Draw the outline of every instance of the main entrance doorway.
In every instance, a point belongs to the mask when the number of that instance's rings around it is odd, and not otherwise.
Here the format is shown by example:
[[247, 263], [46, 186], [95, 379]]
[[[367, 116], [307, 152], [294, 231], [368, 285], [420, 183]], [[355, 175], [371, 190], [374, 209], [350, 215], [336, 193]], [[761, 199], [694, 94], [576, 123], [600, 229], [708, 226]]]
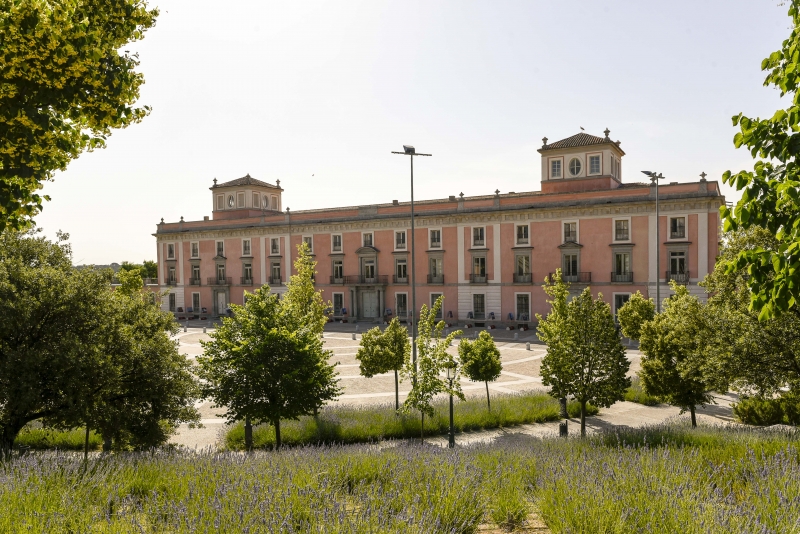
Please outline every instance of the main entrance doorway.
[[378, 301], [378, 295], [377, 291], [367, 291], [362, 293], [362, 305], [363, 317], [368, 318], [379, 318]]
[[224, 292], [217, 292], [217, 314], [221, 316], [225, 314], [226, 308], [227, 307], [226, 302], [226, 296]]

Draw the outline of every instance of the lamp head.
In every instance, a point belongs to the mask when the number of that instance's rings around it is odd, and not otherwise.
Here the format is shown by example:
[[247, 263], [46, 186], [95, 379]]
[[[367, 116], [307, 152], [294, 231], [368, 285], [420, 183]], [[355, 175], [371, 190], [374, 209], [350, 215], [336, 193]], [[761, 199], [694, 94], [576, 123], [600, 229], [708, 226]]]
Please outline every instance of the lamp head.
[[446, 368], [446, 375], [448, 380], [452, 380], [454, 378], [455, 372], [455, 368], [452, 366], [448, 365]]
[[409, 145], [403, 145], [403, 147], [405, 154], [407, 154], [411, 155], [415, 154], [415, 149], [413, 146]]

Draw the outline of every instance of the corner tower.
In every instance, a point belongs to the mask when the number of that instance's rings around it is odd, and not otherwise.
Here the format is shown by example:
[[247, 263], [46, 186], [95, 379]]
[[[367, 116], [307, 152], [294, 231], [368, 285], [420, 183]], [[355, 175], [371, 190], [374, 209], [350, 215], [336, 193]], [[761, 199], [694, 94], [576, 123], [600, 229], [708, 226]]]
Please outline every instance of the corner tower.
[[541, 164], [541, 189], [543, 193], [556, 193], [616, 189], [621, 183], [621, 159], [625, 154], [619, 146], [620, 141], [612, 141], [609, 137], [610, 132], [607, 128], [604, 132], [605, 137], [598, 137], [582, 132], [548, 145], [548, 138], [543, 138], [543, 146], [537, 151], [542, 155]]

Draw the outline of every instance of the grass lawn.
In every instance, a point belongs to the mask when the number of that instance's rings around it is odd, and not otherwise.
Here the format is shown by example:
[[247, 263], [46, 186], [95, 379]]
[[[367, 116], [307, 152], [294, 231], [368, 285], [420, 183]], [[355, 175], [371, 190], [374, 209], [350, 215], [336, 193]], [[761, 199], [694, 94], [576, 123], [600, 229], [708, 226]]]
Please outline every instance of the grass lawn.
[[450, 449], [406, 443], [326, 447], [296, 447], [277, 452], [160, 452], [99, 455], [84, 463], [79, 453], [34, 452], [0, 466], [0, 532], [93, 532], [116, 533], [150, 532], [445, 533], [473, 533], [480, 527], [518, 527], [534, 513], [554, 532], [645, 532], [662, 533], [797, 532], [800, 519], [800, 459], [797, 435], [738, 428], [661, 426], [583, 439], [538, 439], [513, 436], [492, 444]]

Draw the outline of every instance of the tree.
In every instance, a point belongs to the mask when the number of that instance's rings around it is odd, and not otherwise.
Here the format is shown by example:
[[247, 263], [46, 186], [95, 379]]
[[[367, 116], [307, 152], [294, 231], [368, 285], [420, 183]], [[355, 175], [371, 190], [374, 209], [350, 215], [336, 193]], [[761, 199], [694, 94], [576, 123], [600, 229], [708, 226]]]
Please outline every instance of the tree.
[[148, 10], [145, 0], [47, 2], [43, 0], [0, 0], [0, 156], [0, 232], [7, 227], [19, 229], [27, 225], [31, 217], [41, 210], [44, 197], [37, 193], [44, 182], [52, 179], [55, 171], [65, 169], [68, 163], [85, 151], [103, 147], [112, 130], [141, 121], [150, 111], [149, 107], [133, 107], [144, 79], [135, 69], [139, 62], [137, 54], [131, 54], [125, 48], [129, 43], [142, 39], [145, 31], [154, 25], [158, 10]]
[[144, 278], [154, 279], [158, 279], [158, 271], [157, 262], [150, 260], [143, 260], [141, 271]]
[[399, 385], [398, 372], [408, 360], [410, 352], [410, 346], [407, 329], [401, 325], [398, 319], [394, 318], [389, 324], [385, 331], [381, 332], [380, 328], [376, 327], [363, 334], [356, 357], [359, 361], [360, 373], [367, 378], [394, 370], [396, 395], [396, 410], [399, 410]]
[[647, 322], [652, 320], [655, 315], [655, 305], [652, 299], [646, 299], [638, 290], [616, 314], [620, 325], [622, 334], [626, 337], [633, 340], [639, 340], [642, 326]]
[[800, 168], [798, 160], [800, 153], [800, 99], [798, 92], [800, 74], [800, 0], [791, 0], [789, 11], [793, 27], [789, 38], [783, 41], [781, 48], [762, 61], [761, 70], [768, 72], [763, 85], [780, 89], [781, 96], [791, 95], [791, 104], [785, 109], [777, 110], [770, 119], [748, 118], [741, 113], [733, 117], [733, 124], [741, 129], [734, 137], [735, 148], [746, 147], [756, 160], [753, 171], [725, 172], [723, 176], [724, 181], [743, 193], [734, 209], [721, 208], [725, 232], [761, 226], [774, 236], [777, 246], [773, 248], [756, 247], [740, 250], [734, 258], [725, 261], [729, 273], [745, 270], [749, 276], [746, 282], [750, 290], [749, 305], [762, 321], [792, 309], [796, 314], [800, 300], [800, 200]]
[[143, 286], [143, 282], [140, 270], [136, 268], [134, 269], [121, 269], [118, 273], [118, 277], [120, 284], [119, 288], [117, 290], [129, 297], [132, 297], [142, 290]]
[[335, 398], [341, 391], [336, 381], [335, 368], [327, 362], [332, 352], [323, 349], [321, 335], [326, 318], [320, 293], [314, 290], [311, 277], [314, 271], [314, 263], [309, 257], [307, 245], [302, 244], [295, 265], [297, 274], [291, 277], [286, 295], [281, 301], [265, 286], [248, 295], [244, 306], [231, 305], [233, 317], [223, 319], [223, 325], [211, 335], [211, 341], [203, 343], [205, 354], [198, 358], [199, 374], [205, 381], [204, 394], [226, 409], [224, 416], [231, 422], [244, 420], [246, 448], [252, 449], [252, 424], [264, 422], [274, 425], [276, 434], [276, 448], [281, 446], [281, 419], [294, 419], [314, 413], [324, 403]]
[[474, 342], [464, 339], [460, 343], [458, 349], [463, 372], [471, 381], [484, 381], [486, 386], [487, 402], [488, 409], [491, 410], [488, 382], [496, 380], [500, 376], [502, 369], [500, 354], [491, 335], [487, 331], [482, 331]]
[[602, 300], [601, 293], [595, 301], [588, 287], [578, 296], [567, 303], [568, 285], [562, 281], [561, 272], [557, 269], [554, 284], [546, 283], [544, 289], [551, 298], [551, 311], [545, 318], [537, 314], [539, 322], [537, 337], [547, 345], [547, 353], [542, 360], [541, 373], [544, 385], [551, 386], [550, 395], [558, 399], [571, 394], [581, 405], [581, 436], [585, 435], [586, 404], [590, 403], [603, 407], [609, 407], [615, 402], [624, 399], [624, 394], [631, 381], [626, 375], [630, 365], [617, 332], [609, 304]]
[[[440, 393], [451, 394], [463, 400], [464, 396], [460, 384], [460, 369], [455, 366], [454, 360], [446, 351], [455, 337], [461, 335], [462, 331], [455, 331], [443, 338], [442, 336], [446, 325], [443, 321], [436, 322], [436, 316], [443, 304], [443, 296], [439, 296], [430, 311], [425, 304], [420, 309], [417, 342], [418, 355], [416, 369], [413, 362], [407, 360], [400, 375], [411, 380], [413, 385], [401, 409], [404, 414], [419, 410], [421, 417], [421, 439], [424, 439], [424, 419], [426, 414], [431, 418], [434, 413], [432, 401]], [[440, 375], [448, 367], [456, 367], [456, 374], [452, 386]]]
[[711, 339], [705, 346], [704, 374], [710, 387], [717, 391], [727, 391], [731, 388], [741, 392], [762, 397], [771, 397], [782, 392], [787, 387], [793, 390], [800, 388], [800, 316], [794, 309], [776, 316], [759, 320], [758, 313], [749, 309], [750, 295], [747, 272], [743, 270], [730, 272], [727, 268], [727, 262], [734, 260], [742, 251], [759, 249], [774, 250], [778, 247], [778, 242], [770, 232], [758, 226], [726, 234], [719, 262], [703, 284], [709, 293], [707, 320]]
[[[645, 393], [659, 397], [668, 403], [690, 412], [692, 425], [696, 428], [696, 407], [713, 402], [704, 374], [703, 351], [709, 340], [709, 331], [706, 321], [707, 313], [697, 297], [690, 295], [686, 287], [672, 282], [671, 286], [674, 294], [664, 302], [664, 311], [641, 325], [638, 339], [643, 355], [639, 374]], [[634, 327], [623, 322], [635, 314], [624, 313], [619, 317], [624, 329], [630, 331]]]

